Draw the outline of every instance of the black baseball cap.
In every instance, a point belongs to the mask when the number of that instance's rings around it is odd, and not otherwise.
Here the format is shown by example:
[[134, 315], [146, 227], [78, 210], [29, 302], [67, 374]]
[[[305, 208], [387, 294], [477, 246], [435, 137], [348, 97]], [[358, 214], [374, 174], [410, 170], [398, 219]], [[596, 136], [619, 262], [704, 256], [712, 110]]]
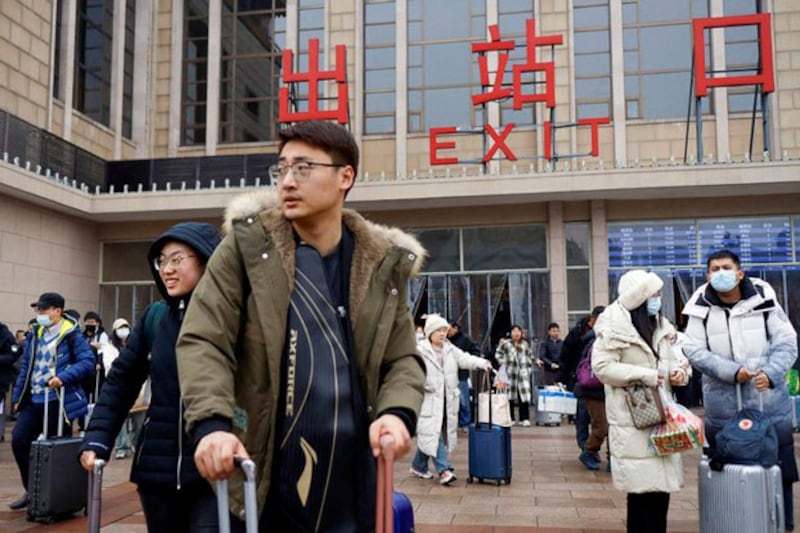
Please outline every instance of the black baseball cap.
[[65, 305], [65, 301], [64, 297], [57, 293], [53, 292], [47, 292], [40, 295], [38, 301], [31, 303], [31, 307], [38, 308], [47, 308], [52, 307], [64, 309]]

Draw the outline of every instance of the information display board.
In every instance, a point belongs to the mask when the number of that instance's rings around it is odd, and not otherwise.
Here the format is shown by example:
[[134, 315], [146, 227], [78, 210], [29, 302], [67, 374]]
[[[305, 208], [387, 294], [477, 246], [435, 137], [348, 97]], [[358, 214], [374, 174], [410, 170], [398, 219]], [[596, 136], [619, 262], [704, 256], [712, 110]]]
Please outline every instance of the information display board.
[[660, 221], [653, 222], [612, 223], [608, 225], [609, 267], [620, 267], [624, 268], [687, 265], [697, 265], [697, 247], [696, 224], [691, 221]]
[[792, 252], [791, 221], [789, 216], [782, 217], [721, 219], [715, 220], [702, 220], [698, 222], [698, 229], [700, 245], [700, 260], [703, 264], [707, 255], [713, 251], [725, 248], [737, 253], [744, 265], [757, 264], [792, 262]]

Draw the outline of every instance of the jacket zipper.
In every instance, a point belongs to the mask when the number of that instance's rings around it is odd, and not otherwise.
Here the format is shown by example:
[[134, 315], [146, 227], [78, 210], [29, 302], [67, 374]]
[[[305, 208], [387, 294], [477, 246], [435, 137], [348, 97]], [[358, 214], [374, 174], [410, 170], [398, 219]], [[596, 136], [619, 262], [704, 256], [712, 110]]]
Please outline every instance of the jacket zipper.
[[[176, 468], [176, 472], [177, 490], [181, 490], [182, 449], [183, 425], [183, 408], [182, 395], [179, 395], [179, 417], [177, 425], [178, 433], [178, 452]], [[181, 299], [178, 306], [178, 312], [179, 324], [181, 324], [184, 316], [185, 308], [185, 300]]]
[[179, 420], [177, 425], [178, 427], [178, 455], [176, 472], [177, 484], [177, 490], [181, 490], [181, 478], [182, 456], [182, 438], [183, 434], [182, 427], [182, 419], [183, 415], [182, 410], [182, 399], [179, 399]]

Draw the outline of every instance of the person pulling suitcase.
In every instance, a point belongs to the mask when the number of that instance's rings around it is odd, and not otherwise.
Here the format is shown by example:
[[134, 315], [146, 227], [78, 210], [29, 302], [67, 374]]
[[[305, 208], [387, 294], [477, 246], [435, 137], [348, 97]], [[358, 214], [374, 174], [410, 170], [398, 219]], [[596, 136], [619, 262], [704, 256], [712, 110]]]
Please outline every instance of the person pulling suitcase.
[[[77, 323], [63, 313], [65, 302], [64, 297], [54, 291], [42, 294], [31, 306], [35, 308], [37, 324], [27, 338], [22, 361], [12, 397], [13, 411], [19, 414], [12, 433], [12, 448], [25, 491], [23, 495], [8, 506], [14, 511], [27, 507], [30, 500], [28, 495], [30, 462], [30, 452], [32, 443], [43, 431], [45, 405], [49, 403], [54, 412], [57, 408], [57, 402], [55, 398], [45, 402], [45, 390], [65, 387], [65, 415], [70, 426], [66, 429], [71, 433], [71, 423], [87, 412], [87, 398], [80, 385], [83, 380], [91, 376], [94, 368], [94, 354], [83, 336]], [[48, 434], [54, 434], [58, 417], [51, 417]]]

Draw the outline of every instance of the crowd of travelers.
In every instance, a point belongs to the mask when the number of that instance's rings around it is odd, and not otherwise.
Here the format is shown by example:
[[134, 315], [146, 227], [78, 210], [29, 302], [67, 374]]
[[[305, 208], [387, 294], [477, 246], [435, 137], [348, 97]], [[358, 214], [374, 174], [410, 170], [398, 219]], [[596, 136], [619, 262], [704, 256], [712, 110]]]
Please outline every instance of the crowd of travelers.
[[[35, 313], [26, 330], [11, 331], [0, 323], [0, 442], [5, 436], [6, 413], [13, 418], [12, 447], [24, 491], [10, 509], [21, 510], [28, 505], [30, 447], [43, 430], [45, 410], [65, 413], [47, 418], [51, 435], [61, 415], [82, 433], [80, 464], [91, 473], [96, 460], [132, 458], [130, 480], [136, 484], [148, 531], [216, 531], [220, 527], [211, 483], [235, 472], [234, 456], [252, 459], [256, 466], [258, 512], [275, 531], [366, 531], [374, 529], [375, 465], [382, 436], [392, 436], [398, 458], [408, 453], [417, 437], [410, 475], [449, 486], [458, 478], [448, 457], [475, 419], [472, 402], [478, 376], [488, 373], [508, 397], [513, 425], [529, 427], [538, 387], [557, 386], [576, 394], [575, 427], [579, 461], [589, 470], [600, 470], [603, 444], [613, 486], [627, 494], [627, 531], [666, 532], [670, 496], [684, 485], [680, 454], [655, 455], [649, 445], [650, 430], [637, 427], [626, 404], [629, 386], [661, 387], [667, 398], [702, 374], [705, 432], [712, 455], [720, 430], [737, 412], [737, 388], [748, 406], [758, 404], [777, 431], [786, 529], [793, 530], [792, 484], [798, 480], [785, 375], [797, 358], [797, 336], [770, 285], [745, 275], [736, 253], [723, 249], [708, 256], [706, 283], [697, 288], [684, 309], [686, 331], [680, 332], [664, 316], [659, 275], [631, 269], [619, 278], [615, 300], [576, 322], [562, 341], [560, 325], [550, 322], [540, 343], [531, 339], [524, 327], [513, 325], [492, 350], [483, 350], [455, 320], [432, 313], [416, 324], [406, 302], [407, 280], [418, 273], [427, 253], [411, 234], [372, 223], [343, 205], [358, 172], [358, 148], [351, 134], [336, 124], [311, 121], [280, 130], [279, 161], [269, 169], [277, 188], [240, 196], [228, 207], [222, 232], [208, 223], [180, 222], [154, 239], [145, 257], [160, 297], [135, 317], [115, 317], [108, 331], [99, 312], [70, 310], [60, 292], [44, 292], [31, 305]], [[244, 531], [242, 491], [232, 486], [230, 496], [233, 531]], [[582, 363], [597, 377], [597, 387], [578, 379]]]

